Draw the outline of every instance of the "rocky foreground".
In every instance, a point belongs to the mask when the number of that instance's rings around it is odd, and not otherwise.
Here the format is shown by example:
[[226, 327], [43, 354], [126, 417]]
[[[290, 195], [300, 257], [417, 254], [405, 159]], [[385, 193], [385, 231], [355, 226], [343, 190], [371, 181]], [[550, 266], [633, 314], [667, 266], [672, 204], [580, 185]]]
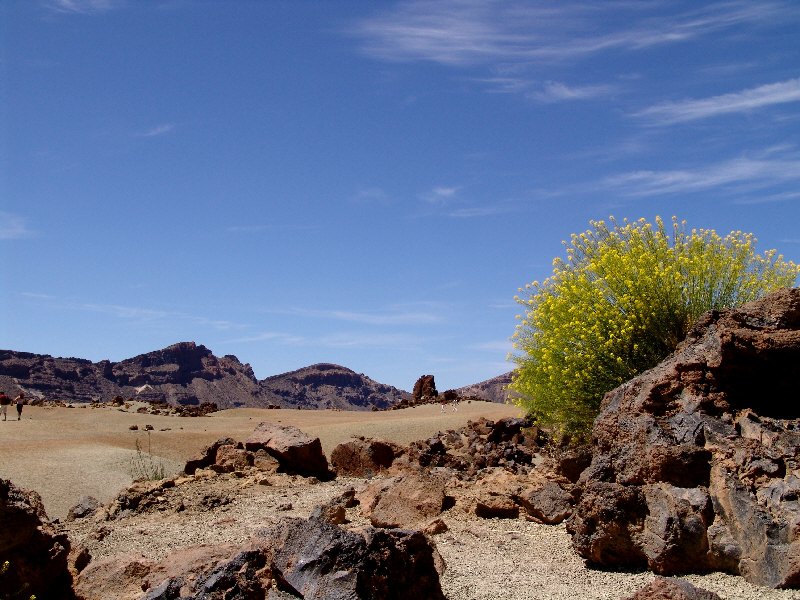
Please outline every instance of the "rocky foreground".
[[[717, 598], [796, 598], [800, 587], [800, 422], [796, 400], [800, 374], [800, 289], [783, 290], [739, 309], [706, 315], [672, 356], [655, 368], [606, 395], [589, 448], [554, 449], [532, 423], [522, 419], [482, 420], [406, 445], [357, 437], [323, 454], [319, 441], [290, 426], [262, 422], [246, 440], [221, 439], [189, 461], [179, 477], [136, 483], [105, 506], [86, 498], [63, 523], [49, 523], [37, 496], [0, 479], [0, 559], [10, 556], [11, 568], [0, 577], [0, 595], [29, 584], [38, 597], [98, 599], [393, 598], [675, 598], [713, 600]], [[652, 575], [684, 575], [680, 580]]]

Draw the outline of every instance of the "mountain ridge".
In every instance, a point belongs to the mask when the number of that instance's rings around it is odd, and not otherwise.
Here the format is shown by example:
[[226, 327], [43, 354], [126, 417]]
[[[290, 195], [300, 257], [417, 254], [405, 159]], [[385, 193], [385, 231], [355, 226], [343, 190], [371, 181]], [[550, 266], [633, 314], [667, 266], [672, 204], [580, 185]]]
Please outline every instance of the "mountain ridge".
[[[116, 397], [166, 403], [175, 406], [195, 406], [205, 403], [215, 403], [219, 409], [243, 407], [266, 407], [351, 410], [384, 410], [411, 397], [409, 392], [375, 381], [366, 375], [334, 363], [318, 363], [258, 380], [249, 363], [243, 363], [233, 354], [217, 356], [204, 345], [193, 342], [181, 342], [116, 362], [108, 360], [94, 361], [72, 357], [65, 358], [12, 350], [0, 350], [0, 388], [9, 393], [16, 389], [23, 390], [30, 396], [67, 402], [107, 402]], [[507, 396], [503, 388], [511, 378], [509, 373], [455, 390], [459, 395], [503, 403]]]
[[249, 364], [243, 363], [234, 355], [216, 356], [204, 345], [193, 342], [181, 342], [116, 362], [102, 360], [97, 362], [75, 357], [63, 358], [50, 355], [0, 349], [0, 388], [6, 390], [21, 389], [31, 396], [68, 402], [89, 402], [108, 401], [117, 396], [147, 401], [189, 406], [212, 402], [222, 409], [239, 407], [328, 408], [350, 410], [368, 410], [385, 408], [408, 396], [408, 392], [377, 382], [366, 376], [332, 363], [321, 363], [258, 380]]

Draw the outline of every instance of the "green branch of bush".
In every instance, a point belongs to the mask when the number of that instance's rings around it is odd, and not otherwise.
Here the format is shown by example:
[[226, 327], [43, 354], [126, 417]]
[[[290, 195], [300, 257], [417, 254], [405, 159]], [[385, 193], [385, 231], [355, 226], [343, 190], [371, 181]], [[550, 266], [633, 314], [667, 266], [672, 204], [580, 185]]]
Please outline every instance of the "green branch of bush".
[[572, 236], [566, 247], [566, 257], [553, 260], [553, 275], [541, 283], [533, 281], [514, 299], [525, 308], [513, 338], [516, 353], [510, 357], [517, 365], [510, 388], [518, 398], [514, 401], [559, 437], [587, 438], [605, 393], [660, 362], [674, 350], [695, 320], [708, 310], [730, 307], [754, 300], [775, 289], [795, 285], [800, 268], [772, 250], [759, 254], [755, 252], [755, 237], [737, 230], [722, 238], [714, 230], [696, 229], [687, 232], [685, 223], [673, 218], [671, 232], [657, 216], [654, 226], [643, 219], [619, 224], [612, 217], [609, 223], [592, 221], [592, 229]]

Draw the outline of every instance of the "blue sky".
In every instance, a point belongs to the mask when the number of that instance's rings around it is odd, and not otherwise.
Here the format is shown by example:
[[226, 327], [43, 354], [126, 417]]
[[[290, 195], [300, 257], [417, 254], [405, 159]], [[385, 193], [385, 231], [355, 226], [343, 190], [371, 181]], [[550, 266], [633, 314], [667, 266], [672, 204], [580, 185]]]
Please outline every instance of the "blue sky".
[[564, 239], [587, 228], [590, 219], [677, 216], [695, 227], [754, 232], [761, 250], [776, 248], [791, 260], [800, 261], [800, 5], [792, 1], [499, 2], [471, 0], [433, 2], [10, 0], [0, 4], [0, 264], [0, 348], [116, 361], [187, 339], [203, 343], [219, 355], [235, 354], [262, 378], [317, 362], [335, 362], [407, 390], [422, 373], [434, 373], [440, 390], [465, 385], [505, 372], [518, 309], [512, 299], [521, 285], [547, 277]]

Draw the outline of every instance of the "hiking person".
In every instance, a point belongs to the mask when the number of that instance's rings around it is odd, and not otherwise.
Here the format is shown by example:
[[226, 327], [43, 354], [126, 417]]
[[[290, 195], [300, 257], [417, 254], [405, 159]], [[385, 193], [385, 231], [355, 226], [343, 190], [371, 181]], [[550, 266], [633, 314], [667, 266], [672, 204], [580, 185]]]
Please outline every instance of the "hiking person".
[[8, 407], [11, 403], [11, 400], [4, 392], [0, 391], [0, 413], [3, 417], [3, 421], [6, 421], [7, 415], [7, 411]]
[[19, 394], [15, 399], [16, 406], [16, 410], [18, 415], [18, 421], [21, 420], [21, 416], [23, 408], [25, 394], [21, 390]]

